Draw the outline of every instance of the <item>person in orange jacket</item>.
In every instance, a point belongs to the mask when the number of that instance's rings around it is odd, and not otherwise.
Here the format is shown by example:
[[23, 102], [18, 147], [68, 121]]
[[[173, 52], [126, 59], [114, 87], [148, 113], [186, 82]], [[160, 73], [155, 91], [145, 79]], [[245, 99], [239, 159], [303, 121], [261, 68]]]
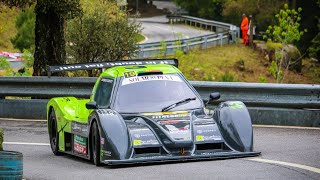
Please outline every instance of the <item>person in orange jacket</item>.
[[249, 21], [245, 14], [243, 14], [242, 17], [241, 27], [242, 35], [243, 43], [244, 45], [248, 45], [249, 41], [248, 40], [248, 34], [247, 36], [248, 29]]

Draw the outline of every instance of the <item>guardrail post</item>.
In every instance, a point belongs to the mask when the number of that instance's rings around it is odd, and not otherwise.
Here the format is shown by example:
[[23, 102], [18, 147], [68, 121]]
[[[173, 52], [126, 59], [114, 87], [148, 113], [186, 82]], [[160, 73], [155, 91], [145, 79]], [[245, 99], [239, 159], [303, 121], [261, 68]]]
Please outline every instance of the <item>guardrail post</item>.
[[204, 37], [200, 39], [204, 41], [204, 43], [202, 45], [202, 49], [206, 49], [208, 47], [207, 38], [208, 37]]
[[189, 50], [189, 45], [188, 40], [183, 40], [185, 41], [181, 41], [181, 47], [182, 49], [186, 54]]
[[144, 58], [144, 51], [143, 48], [144, 50], [143, 46], [140, 46], [140, 49], [139, 58]]
[[237, 30], [236, 29], [237, 33], [238, 38], [240, 38], [240, 28], [239, 27], [236, 28]]
[[232, 30], [234, 31], [231, 31], [232, 39], [232, 43], [235, 44], [236, 44], [236, 33], [237, 35], [236, 30]]
[[219, 34], [220, 42], [220, 46], [224, 45], [223, 44], [223, 34], [221, 33]]

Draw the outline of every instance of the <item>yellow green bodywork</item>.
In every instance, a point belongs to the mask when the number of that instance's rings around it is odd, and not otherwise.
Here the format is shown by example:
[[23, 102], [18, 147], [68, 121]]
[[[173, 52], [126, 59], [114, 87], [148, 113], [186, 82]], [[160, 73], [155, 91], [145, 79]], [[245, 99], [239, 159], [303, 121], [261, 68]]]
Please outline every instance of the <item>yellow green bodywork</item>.
[[[47, 107], [47, 119], [49, 119], [50, 112], [51, 112], [53, 108], [55, 111], [56, 118], [57, 122], [57, 128], [59, 132], [63, 127], [63, 131], [71, 133], [71, 122], [73, 121], [78, 122], [83, 124], [87, 124], [88, 122], [88, 117], [90, 113], [93, 110], [88, 110], [85, 106], [86, 103], [90, 101], [88, 100], [90, 99], [80, 100], [74, 97], [60, 97], [56, 98], [53, 98], [48, 102]], [[63, 151], [65, 150], [64, 133], [59, 133], [59, 149]]]
[[[57, 130], [60, 131], [71, 133], [71, 122], [77, 122], [83, 124], [88, 124], [88, 117], [93, 110], [88, 110], [85, 105], [88, 102], [92, 101], [97, 87], [98, 87], [101, 78], [107, 78], [114, 79], [122, 77], [127, 73], [135, 74], [136, 75], [140, 73], [159, 71], [161, 71], [163, 74], [180, 73], [179, 69], [173, 66], [165, 64], [159, 64], [155, 65], [131, 66], [118, 66], [110, 68], [103, 72], [97, 80], [93, 88], [92, 93], [90, 99], [78, 99], [74, 97], [60, 97], [52, 98], [47, 104], [47, 119], [49, 119], [50, 112], [54, 109], [56, 117], [57, 123]], [[65, 151], [64, 133], [59, 133], [59, 151]]]
[[181, 73], [179, 69], [171, 65], [163, 64], [158, 64], [156, 65], [150, 65], [132, 66], [118, 66], [110, 68], [103, 72], [100, 77], [106, 77], [115, 78], [124, 76], [125, 73], [134, 71], [137, 74], [139, 74], [139, 72], [147, 72], [159, 70], [164, 74], [177, 73]]

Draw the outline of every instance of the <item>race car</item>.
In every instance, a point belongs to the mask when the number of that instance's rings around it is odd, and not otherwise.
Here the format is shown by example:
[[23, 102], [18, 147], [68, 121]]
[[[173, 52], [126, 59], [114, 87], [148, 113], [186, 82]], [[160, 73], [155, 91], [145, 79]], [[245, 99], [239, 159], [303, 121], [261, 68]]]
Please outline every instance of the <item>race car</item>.
[[47, 105], [47, 121], [51, 150], [56, 155], [64, 153], [73, 155], [93, 161], [96, 166], [103, 164], [112, 165], [154, 162], [236, 158], [258, 156], [260, 152], [253, 152], [253, 132], [251, 118], [245, 105], [238, 101], [229, 101], [220, 103], [210, 114], [205, 109], [207, 105], [220, 98], [220, 94], [216, 92], [208, 93], [209, 101], [205, 103], [197, 92], [177, 67], [179, 62], [175, 59], [162, 59], [160, 60], [142, 60], [109, 62], [50, 66], [47, 72], [56, 72], [69, 70], [92, 69], [106, 69], [95, 82], [90, 99], [80, 99], [73, 97], [57, 97], [50, 100]]

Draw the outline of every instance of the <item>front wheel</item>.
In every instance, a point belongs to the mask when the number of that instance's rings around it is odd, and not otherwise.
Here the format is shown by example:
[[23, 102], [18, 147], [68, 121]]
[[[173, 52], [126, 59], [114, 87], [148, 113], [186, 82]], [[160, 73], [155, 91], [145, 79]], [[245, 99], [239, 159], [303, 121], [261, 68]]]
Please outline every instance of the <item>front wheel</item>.
[[99, 166], [101, 164], [100, 161], [100, 137], [97, 123], [94, 121], [92, 125], [91, 136], [91, 142], [93, 161], [96, 166]]
[[52, 151], [55, 155], [60, 155], [61, 153], [59, 151], [59, 136], [57, 128], [57, 124], [56, 117], [54, 109], [53, 108], [49, 116], [49, 138]]

